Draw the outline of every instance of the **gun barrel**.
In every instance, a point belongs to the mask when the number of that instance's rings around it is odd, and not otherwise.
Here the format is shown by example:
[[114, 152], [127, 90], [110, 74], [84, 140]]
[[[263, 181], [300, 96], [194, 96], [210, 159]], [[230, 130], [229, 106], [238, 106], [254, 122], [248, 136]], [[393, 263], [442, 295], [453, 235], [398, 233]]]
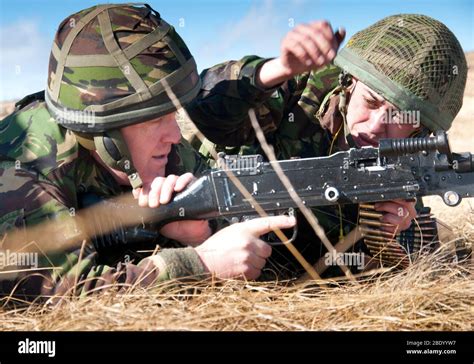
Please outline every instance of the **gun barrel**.
[[389, 138], [381, 139], [379, 143], [379, 151], [381, 156], [391, 156], [411, 154], [423, 151], [438, 151], [449, 156], [451, 155], [449, 144], [446, 132], [442, 131], [438, 131], [435, 137], [419, 138], [411, 138], [395, 139]]
[[[364, 203], [400, 199], [410, 199], [416, 196], [440, 195], [449, 206], [457, 205], [463, 198], [473, 196], [474, 179], [472, 154], [468, 153], [459, 154], [450, 152], [446, 135], [443, 131], [432, 138], [406, 139], [382, 139], [379, 148], [367, 147], [339, 152], [327, 157], [305, 158], [263, 163], [261, 155], [243, 156], [220, 156], [227, 161], [226, 168], [211, 169], [182, 192], [177, 194], [172, 201], [155, 209], [139, 208], [138, 212], [144, 221], [162, 224], [178, 220], [191, 220], [221, 217], [239, 217], [256, 214], [257, 206], [271, 213], [297, 207], [291, 196], [278, 177], [273, 167], [273, 163], [278, 163], [291, 182], [293, 189], [307, 207], [314, 207], [338, 204]], [[242, 193], [227, 175], [226, 169], [232, 170], [235, 176], [252, 197]], [[449, 153], [448, 157], [442, 153]]]

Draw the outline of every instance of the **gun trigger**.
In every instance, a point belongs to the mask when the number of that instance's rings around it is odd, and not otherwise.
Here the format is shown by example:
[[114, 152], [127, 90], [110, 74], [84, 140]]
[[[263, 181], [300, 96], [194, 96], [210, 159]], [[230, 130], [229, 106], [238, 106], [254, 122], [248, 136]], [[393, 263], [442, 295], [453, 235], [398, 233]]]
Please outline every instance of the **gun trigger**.
[[292, 243], [296, 238], [298, 230], [297, 227], [298, 227], [298, 223], [296, 219], [295, 209], [290, 207], [288, 210], [288, 216], [293, 217], [295, 217], [296, 223], [294, 227], [293, 228], [293, 233], [291, 238], [287, 241], [282, 244], [285, 244]]
[[[285, 245], [293, 242], [296, 238], [298, 231], [298, 226], [297, 219], [294, 227], [293, 228], [293, 233], [290, 239], [283, 242], [267, 242], [268, 244], [272, 246], [276, 246]], [[289, 208], [287, 212], [288, 214], [288, 216], [294, 216], [296, 220], [296, 215], [295, 212], [293, 208]]]
[[293, 228], [293, 232], [292, 237], [287, 241], [283, 243], [286, 244], [293, 243], [296, 238], [298, 232], [298, 228], [296, 227], [298, 227], [297, 222]]

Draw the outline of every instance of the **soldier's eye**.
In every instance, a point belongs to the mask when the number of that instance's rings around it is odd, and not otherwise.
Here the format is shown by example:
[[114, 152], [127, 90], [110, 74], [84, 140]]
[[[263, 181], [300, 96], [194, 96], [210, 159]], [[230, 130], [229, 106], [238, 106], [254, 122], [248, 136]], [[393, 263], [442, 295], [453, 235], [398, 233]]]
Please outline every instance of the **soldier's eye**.
[[380, 101], [375, 99], [371, 97], [372, 98], [368, 98], [365, 96], [363, 96], [366, 103], [368, 107], [368, 108], [372, 109], [376, 109], [380, 107], [381, 106], [381, 102]]

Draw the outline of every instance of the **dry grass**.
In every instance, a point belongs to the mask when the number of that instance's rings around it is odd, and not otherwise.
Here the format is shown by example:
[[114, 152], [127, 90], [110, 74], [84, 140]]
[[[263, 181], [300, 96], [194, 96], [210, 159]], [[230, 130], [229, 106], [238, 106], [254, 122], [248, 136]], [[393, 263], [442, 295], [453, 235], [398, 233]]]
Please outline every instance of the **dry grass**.
[[355, 282], [342, 281], [329, 288], [322, 288], [310, 283], [295, 285], [289, 282], [265, 283], [230, 281], [217, 283], [205, 282], [180, 286], [172, 283], [167, 283], [152, 290], [135, 290], [122, 294], [109, 293], [81, 299], [69, 299], [58, 307], [32, 306], [20, 310], [0, 311], [2, 330], [220, 330], [472, 330], [474, 317], [474, 288], [471, 276], [473, 268], [442, 262], [432, 256], [399, 273], [387, 272]]

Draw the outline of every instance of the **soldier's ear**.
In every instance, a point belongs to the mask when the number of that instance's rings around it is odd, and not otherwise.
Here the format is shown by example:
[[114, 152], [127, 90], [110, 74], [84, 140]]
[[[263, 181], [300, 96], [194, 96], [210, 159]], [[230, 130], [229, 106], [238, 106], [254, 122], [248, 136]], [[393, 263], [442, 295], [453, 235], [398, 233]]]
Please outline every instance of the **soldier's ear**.
[[103, 133], [103, 134], [94, 136], [94, 141], [98, 155], [107, 165], [114, 169], [117, 169], [126, 173], [133, 188], [137, 188], [142, 186], [142, 182], [138, 173], [133, 164], [131, 156], [125, 141], [119, 129], [114, 129]]

